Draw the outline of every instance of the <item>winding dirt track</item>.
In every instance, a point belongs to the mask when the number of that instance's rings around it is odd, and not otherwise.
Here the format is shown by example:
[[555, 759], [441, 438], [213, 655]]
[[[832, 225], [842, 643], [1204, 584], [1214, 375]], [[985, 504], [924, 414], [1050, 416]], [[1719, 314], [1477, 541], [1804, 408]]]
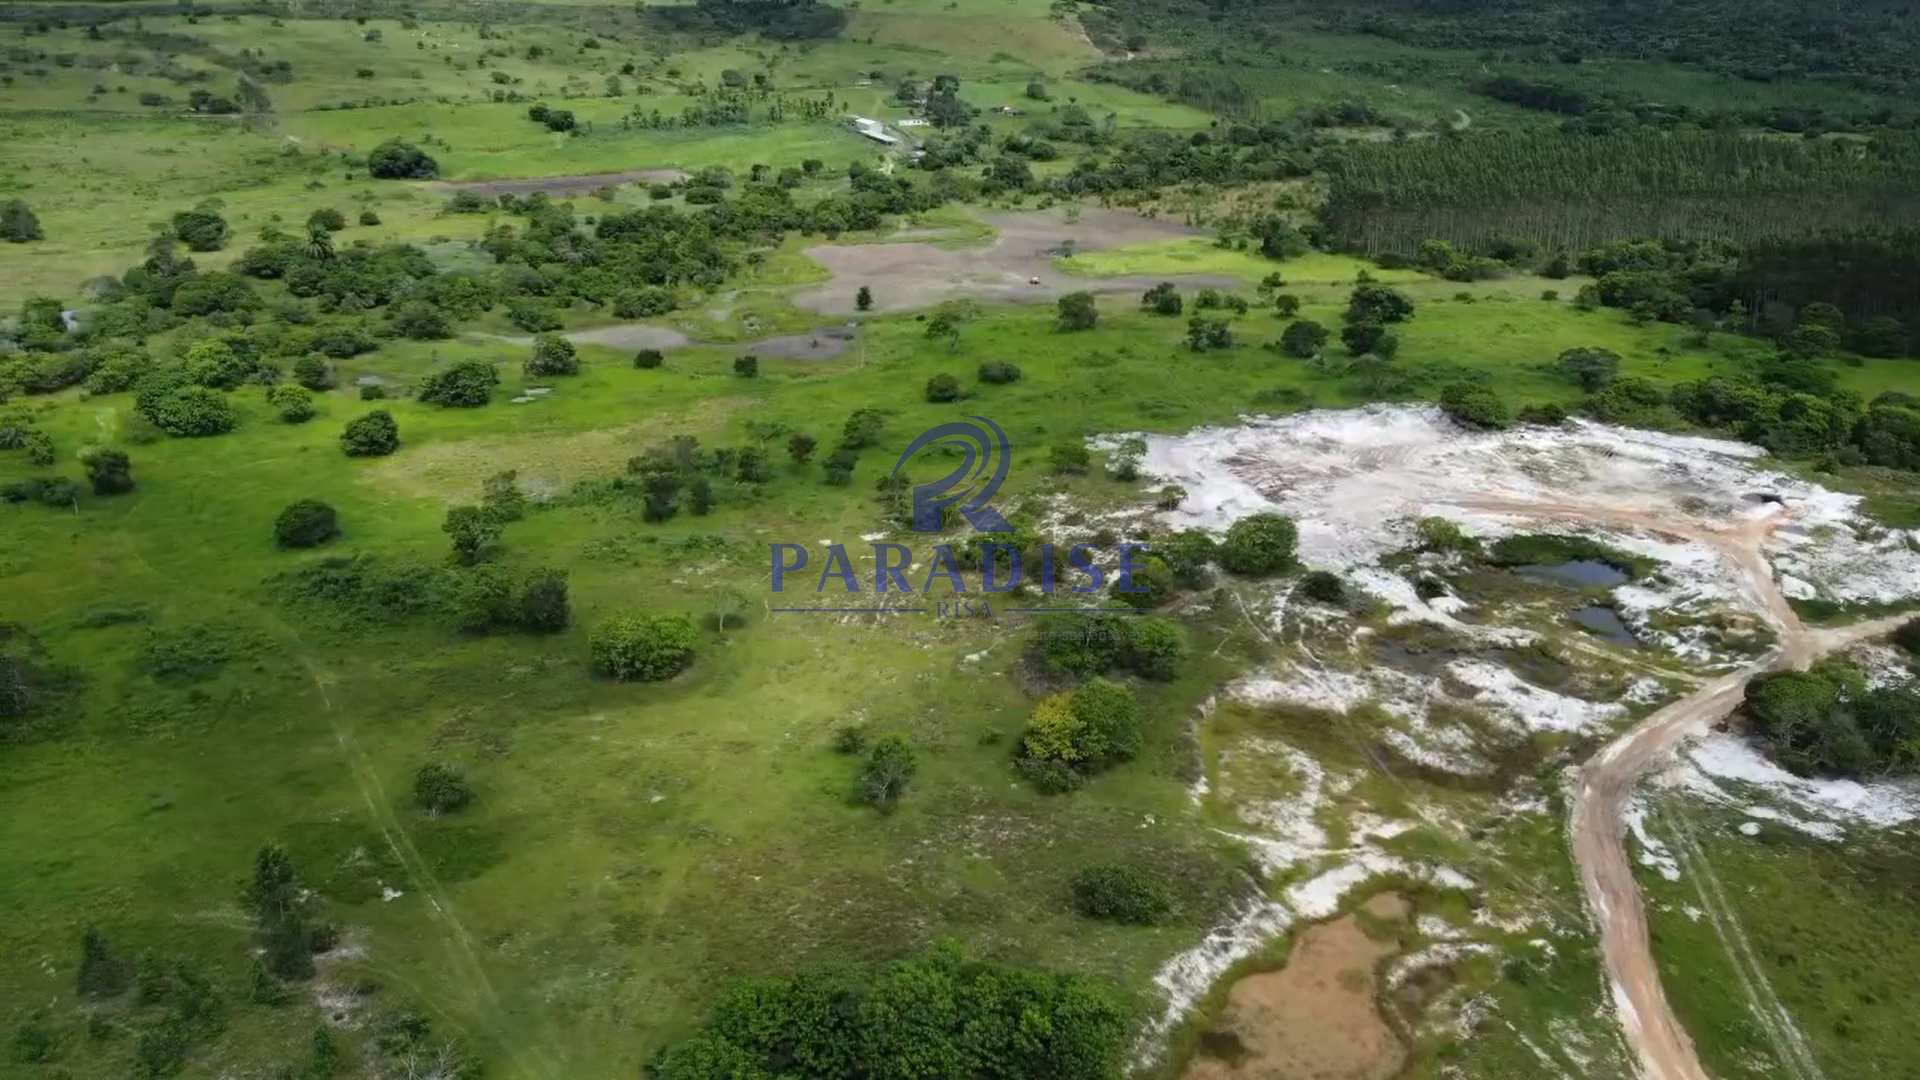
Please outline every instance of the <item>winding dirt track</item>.
[[1740, 705], [1748, 681], [1780, 665], [1802, 669], [1829, 652], [1888, 633], [1911, 616], [1892, 616], [1833, 629], [1805, 628], [1777, 586], [1761, 545], [1785, 515], [1779, 512], [1717, 527], [1678, 523], [1650, 515], [1599, 507], [1490, 499], [1473, 504], [1479, 508], [1518, 515], [1648, 529], [1708, 544], [1738, 569], [1743, 587], [1779, 635], [1779, 647], [1759, 662], [1708, 683], [1694, 693], [1659, 709], [1606, 747], [1579, 769], [1571, 815], [1572, 849], [1589, 905], [1599, 925], [1601, 950], [1625, 1037], [1648, 1080], [1705, 1080], [1709, 1078], [1688, 1035], [1666, 1000], [1651, 947], [1645, 912], [1624, 843], [1624, 815], [1636, 782], [1665, 762], [1676, 746], [1688, 736], [1701, 734]]

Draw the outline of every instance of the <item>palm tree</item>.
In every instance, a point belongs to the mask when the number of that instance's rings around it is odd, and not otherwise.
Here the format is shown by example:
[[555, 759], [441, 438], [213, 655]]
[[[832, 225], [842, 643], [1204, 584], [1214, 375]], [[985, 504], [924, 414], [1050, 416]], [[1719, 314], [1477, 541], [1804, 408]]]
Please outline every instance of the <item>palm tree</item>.
[[322, 226], [314, 225], [309, 228], [308, 237], [305, 247], [306, 253], [312, 258], [319, 261], [329, 261], [336, 255], [330, 232]]

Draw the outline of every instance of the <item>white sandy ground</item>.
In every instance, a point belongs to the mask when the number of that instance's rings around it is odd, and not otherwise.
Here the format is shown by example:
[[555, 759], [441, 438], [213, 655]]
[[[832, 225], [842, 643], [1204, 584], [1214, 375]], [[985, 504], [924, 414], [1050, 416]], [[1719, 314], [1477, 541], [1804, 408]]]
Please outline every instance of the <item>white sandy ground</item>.
[[[1300, 557], [1309, 567], [1336, 570], [1373, 566], [1381, 556], [1413, 546], [1415, 520], [1428, 515], [1448, 516], [1476, 535], [1492, 537], [1541, 525], [1473, 507], [1494, 498], [1552, 504], [1569, 493], [1631, 513], [1714, 521], [1766, 512], [1750, 495], [1764, 492], [1785, 499], [1793, 521], [1775, 533], [1766, 551], [1774, 566], [1816, 595], [1843, 602], [1892, 602], [1920, 592], [1920, 530], [1881, 530], [1860, 516], [1860, 497], [1834, 492], [1771, 467], [1764, 449], [1728, 440], [1664, 434], [1586, 422], [1484, 433], [1461, 428], [1432, 406], [1378, 405], [1355, 409], [1314, 411], [1277, 418], [1252, 417], [1237, 426], [1203, 428], [1178, 436], [1145, 435], [1144, 470], [1189, 492], [1180, 508], [1163, 515], [1167, 525], [1220, 530], [1252, 512], [1276, 511], [1294, 517], [1300, 528]], [[1619, 545], [1660, 558], [1679, 587], [1730, 597], [1735, 579], [1700, 546], [1626, 532]]]
[[[1707, 543], [1631, 525], [1634, 519], [1711, 527], [1778, 514], [1759, 494], [1782, 499], [1792, 524], [1771, 533], [1762, 552], [1789, 595], [1886, 604], [1920, 593], [1920, 531], [1881, 530], [1860, 516], [1860, 500], [1774, 470], [1761, 449], [1724, 440], [1668, 435], [1587, 423], [1486, 433], [1463, 430], [1431, 406], [1375, 406], [1265, 418], [1173, 436], [1146, 436], [1145, 472], [1188, 491], [1181, 508], [1159, 515], [1166, 526], [1221, 531], [1252, 512], [1283, 512], [1300, 526], [1300, 560], [1311, 568], [1333, 570], [1393, 607], [1395, 621], [1419, 620], [1489, 644], [1525, 644], [1538, 636], [1517, 628], [1462, 621], [1458, 599], [1420, 600], [1407, 577], [1379, 566], [1381, 557], [1413, 547], [1417, 518], [1444, 515], [1481, 539], [1557, 527], [1658, 561], [1656, 579], [1614, 589], [1614, 603], [1649, 651], [1648, 665], [1680, 658], [1690, 667], [1731, 667], [1742, 658], [1716, 655], [1705, 632], [1673, 622], [1764, 607], [1753, 586]], [[1376, 847], [1411, 824], [1351, 818], [1349, 846], [1329, 851], [1322, 813], [1354, 780], [1330, 774], [1309, 755], [1273, 739], [1246, 739], [1221, 754], [1218, 776], [1195, 781], [1194, 800], [1217, 799], [1229, 806], [1245, 829], [1229, 833], [1246, 843], [1271, 883], [1201, 943], [1170, 960], [1155, 979], [1166, 1001], [1135, 1047], [1141, 1065], [1157, 1060], [1168, 1034], [1229, 968], [1302, 921], [1331, 916], [1348, 893], [1380, 875], [1400, 873], [1471, 892], [1475, 883], [1449, 867], [1409, 861]], [[1383, 737], [1409, 758], [1467, 774], [1486, 772], [1469, 733], [1431, 720], [1435, 703], [1469, 707], [1514, 730], [1567, 732], [1608, 730], [1627, 715], [1626, 703], [1653, 703], [1668, 693], [1654, 678], [1636, 680], [1618, 702], [1591, 702], [1532, 685], [1504, 667], [1478, 659], [1455, 660], [1434, 677], [1377, 667], [1355, 673], [1328, 667], [1305, 650], [1226, 687], [1229, 698], [1344, 713], [1370, 701], [1397, 722]], [[1772, 766], [1735, 737], [1715, 735], [1695, 745], [1667, 781], [1813, 832], [1846, 821], [1893, 825], [1920, 815], [1920, 805], [1876, 787], [1798, 781]], [[1258, 755], [1292, 773], [1298, 793], [1285, 801], [1237, 795], [1230, 786], [1233, 755]], [[1679, 859], [1644, 828], [1644, 810], [1635, 804], [1624, 816], [1646, 862], [1668, 877], [1680, 873]], [[1509, 503], [1551, 507], [1570, 499], [1617, 514], [1620, 524], [1514, 510]], [[1274, 628], [1319, 614], [1304, 603], [1290, 605], [1283, 586], [1269, 614]], [[1552, 1039], [1569, 1061], [1593, 1049], [1571, 1025]], [[1527, 930], [1526, 914], [1482, 912], [1503, 930]], [[1520, 812], [1546, 810], [1537, 793], [1520, 793], [1512, 800]], [[1618, 984], [1615, 1003], [1630, 1031], [1639, 1024]], [[1766, 807], [1745, 797], [1758, 787], [1775, 794]]]

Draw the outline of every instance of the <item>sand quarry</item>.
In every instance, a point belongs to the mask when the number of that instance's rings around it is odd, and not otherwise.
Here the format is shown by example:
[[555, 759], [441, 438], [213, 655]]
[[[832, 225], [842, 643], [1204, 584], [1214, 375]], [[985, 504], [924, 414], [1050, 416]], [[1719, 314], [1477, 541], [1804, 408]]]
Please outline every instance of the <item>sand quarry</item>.
[[[1164, 1006], [1137, 1046], [1145, 1064], [1224, 973], [1290, 931], [1302, 931], [1287, 969], [1236, 984], [1189, 1076], [1373, 1076], [1401, 1059], [1378, 1041], [1380, 1018], [1338, 982], [1372, 986], [1370, 972], [1501, 948], [1488, 929], [1523, 929], [1551, 947], [1590, 949], [1597, 929], [1618, 1008], [1610, 1048], [1577, 1031], [1536, 1049], [1552, 1076], [1642, 1071], [1653, 1077], [1696, 1077], [1698, 1064], [1662, 993], [1625, 844], [1637, 784], [1679, 761], [1677, 785], [1710, 790], [1713, 774], [1772, 782], [1781, 801], [1837, 839], [1846, 827], [1879, 827], [1920, 813], [1914, 793], [1873, 785], [1814, 790], [1779, 773], [1709, 725], [1737, 705], [1744, 681], [1776, 661], [1802, 661], [1888, 631], [1897, 617], [1820, 630], [1803, 627], [1786, 598], [1817, 597], [1843, 603], [1920, 606], [1920, 531], [1883, 528], [1862, 516], [1859, 499], [1774, 468], [1765, 451], [1741, 443], [1580, 423], [1488, 433], [1463, 430], [1431, 406], [1373, 406], [1264, 418], [1172, 436], [1147, 435], [1146, 472], [1189, 493], [1178, 510], [1146, 513], [1161, 526], [1219, 531], [1248, 514], [1276, 510], [1297, 520], [1304, 565], [1334, 571], [1389, 612], [1368, 626], [1294, 596], [1284, 580], [1246, 611], [1251, 627], [1275, 646], [1271, 664], [1229, 683], [1194, 722], [1204, 731], [1215, 707], [1296, 708], [1332, 716], [1384, 716], [1381, 746], [1435, 774], [1494, 777], [1476, 757], [1488, 731], [1586, 738], [1600, 748], [1573, 777], [1573, 846], [1586, 898], [1586, 915], [1495, 906], [1474, 865], [1451, 866], [1401, 854], [1394, 838], [1422, 829], [1462, 838], [1465, 824], [1432, 804], [1390, 818], [1354, 806], [1361, 771], [1343, 770], [1272, 734], [1238, 734], [1216, 748], [1193, 787], [1194, 804], [1226, 811], [1269, 882], [1230, 920], [1160, 971]], [[1445, 516], [1482, 541], [1523, 532], [1578, 533], [1656, 563], [1656, 574], [1606, 590], [1635, 642], [1623, 648], [1541, 620], [1531, 600], [1514, 609], [1415, 590], [1414, 574], [1448, 572], [1445, 555], [1410, 556], [1418, 517]], [[1314, 937], [1302, 928], [1341, 914], [1348, 896], [1379, 879], [1414, 880], [1475, 899], [1477, 926], [1433, 926], [1424, 955], [1395, 957], [1342, 922]], [[1369, 641], [1383, 629], [1414, 625], [1455, 644], [1425, 670], [1389, 664]], [[1541, 686], [1506, 659], [1544, 643], [1575, 663], [1574, 678]], [[1486, 796], [1508, 815], [1550, 812], [1531, 777]], [[1729, 652], [1725, 633], [1695, 633], [1695, 627], [1737, 618], [1767, 631], [1761, 651]], [[1287, 1025], [1318, 1024], [1322, 1046], [1261, 1028], [1285, 1016]], [[1435, 1012], [1465, 1016], [1474, 1003], [1440, 1001]]]

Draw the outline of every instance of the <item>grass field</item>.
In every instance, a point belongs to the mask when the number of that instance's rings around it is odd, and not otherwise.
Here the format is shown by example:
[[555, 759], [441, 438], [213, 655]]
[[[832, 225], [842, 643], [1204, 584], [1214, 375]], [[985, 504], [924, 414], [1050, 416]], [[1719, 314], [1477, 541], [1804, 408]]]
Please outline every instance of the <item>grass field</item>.
[[[1854, 835], [1840, 842], [1810, 838], [1782, 825], [1759, 821], [1757, 836], [1740, 834], [1741, 817], [1680, 800], [1667, 800], [1656, 820], [1656, 836], [1681, 845], [1682, 880], [1674, 882], [1642, 873], [1642, 886], [1651, 894], [1650, 924], [1668, 993], [1714, 1074], [1731, 1078], [1777, 1076], [1785, 1066], [1741, 990], [1743, 978], [1763, 978], [1789, 1014], [1820, 1069], [1831, 1075], [1899, 1075], [1917, 1067], [1903, 1003], [1914, 993], [1915, 919], [1905, 900], [1920, 858], [1910, 834]], [[1729, 899], [1756, 962], [1737, 972], [1734, 956], [1702, 911], [1714, 907], [1706, 887]]]
[[[1585, 393], [1551, 366], [1565, 349], [1599, 345], [1659, 385], [1751, 369], [1771, 344], [1571, 304], [1585, 278], [1504, 277], [1465, 285], [1321, 251], [1279, 263], [1203, 236], [1055, 257], [1053, 268], [1087, 281], [1200, 274], [1238, 281], [1251, 310], [1146, 314], [1129, 292], [1101, 295], [1094, 329], [1063, 332], [1054, 305], [951, 304], [952, 338], [924, 311], [856, 315], [857, 337], [830, 360], [759, 355], [754, 378], [734, 366], [763, 339], [847, 329], [795, 301], [834, 276], [808, 249], [915, 239], [964, 252], [1018, 227], [955, 200], [854, 233], [732, 233], [711, 258], [743, 264], [717, 285], [675, 284], [676, 309], [641, 326], [690, 338], [649, 371], [625, 348], [582, 344], [577, 376], [533, 378], [504, 302], [433, 341], [395, 337], [338, 364], [311, 422], [283, 424], [258, 384], [232, 390], [239, 426], [221, 438], [148, 438], [130, 393], [24, 395], [10, 402], [53, 440], [52, 465], [0, 451], [0, 481], [81, 476], [91, 449], [126, 450], [137, 488], [64, 507], [0, 503], [0, 645], [48, 672], [48, 705], [0, 739], [0, 1077], [266, 1077], [304, 1062], [316, 1024], [338, 1033], [351, 1075], [371, 1075], [386, 1021], [416, 1011], [504, 1080], [636, 1077], [653, 1051], [693, 1030], [730, 979], [890, 959], [954, 938], [979, 958], [1095, 976], [1117, 988], [1136, 1024], [1162, 1005], [1154, 975], [1245, 906], [1260, 875], [1225, 787], [1280, 803], [1303, 796], [1297, 778], [1237, 753], [1241, 742], [1277, 739], [1354, 778], [1320, 814], [1331, 848], [1350, 847], [1362, 813], [1418, 822], [1379, 850], [1464, 870], [1471, 889], [1383, 877], [1344, 898], [1404, 889], [1421, 918], [1401, 952], [1471, 943], [1383, 1006], [1404, 1021], [1413, 1078], [1610, 1075], [1626, 1068], [1563, 834], [1559, 767], [1589, 750], [1585, 737], [1540, 736], [1513, 750], [1513, 788], [1381, 768], [1378, 746], [1396, 720], [1366, 705], [1340, 730], [1320, 712], [1202, 704], [1277, 652], [1350, 651], [1359, 637], [1429, 647], [1373, 600], [1282, 641], [1259, 623], [1274, 588], [1226, 577], [1171, 610], [1190, 648], [1175, 679], [1129, 679], [1145, 710], [1144, 749], [1069, 795], [1040, 795], [1012, 763], [1035, 699], [1058, 687], [1028, 659], [1030, 615], [775, 613], [767, 546], [862, 542], [897, 532], [875, 487], [912, 435], [963, 416], [990, 416], [1012, 441], [1011, 477], [996, 499], [1022, 525], [1120, 534], [1152, 500], [1151, 481], [1055, 470], [1056, 449], [1122, 431], [1172, 433], [1252, 414], [1435, 397], [1457, 381], [1485, 384], [1509, 406], [1579, 404]], [[89, 32], [80, 7], [0, 24], [0, 198], [30, 203], [46, 238], [0, 248], [0, 319], [40, 296], [89, 314], [86, 282], [136, 266], [171, 215], [208, 202], [232, 227], [224, 249], [192, 254], [201, 270], [229, 266], [270, 226], [301, 238], [315, 208], [343, 211], [335, 247], [418, 244], [439, 268], [518, 273], [475, 242], [499, 226], [534, 236], [525, 215], [449, 212], [450, 182], [825, 162], [792, 196], [800, 206], [847, 193], [856, 161], [937, 184], [850, 130], [840, 113], [904, 120], [898, 82], [958, 76], [996, 141], [1077, 105], [1113, 131], [1212, 132], [1225, 117], [1091, 77], [1105, 56], [1047, 0], [862, 0], [832, 41], [660, 35], [636, 9], [554, 3], [356, 18], [147, 10]], [[1868, 956], [1882, 927], [1910, 937], [1889, 882], [1912, 877], [1904, 839], [1825, 849], [1770, 830], [1752, 842], [1700, 820], [1703, 846], [1725, 879], [1751, 891], [1771, 973], [1833, 1076], [1867, 1075], [1910, 1056], [1896, 1044], [1909, 951], [1897, 943]], [[1287, 47], [1247, 78], [1266, 118], [1353, 98], [1420, 125], [1523, 127], [1544, 120], [1473, 94], [1483, 57], [1283, 29]], [[452, 568], [444, 518], [507, 469], [536, 501], [481, 562], [513, 576], [550, 566], [568, 574], [573, 623], [556, 634], [466, 633], [406, 598], [475, 573]], [[342, 937], [288, 1002], [253, 1000], [255, 929], [239, 895], [259, 847], [279, 840]], [[175, 1073], [138, 1064], [167, 1022], [163, 1005], [75, 998], [80, 935], [94, 924], [123, 959], [149, 955], [207, 977], [223, 1004]], [[1682, 916], [1683, 882], [1649, 881], [1672, 991], [1719, 1076], [1761, 1075], [1712, 936]], [[718, 480], [712, 513], [648, 520], [627, 463], [677, 437], [770, 455], [765, 482]], [[591, 673], [592, 628], [632, 612], [685, 614], [699, 627], [692, 669], [663, 684], [620, 684]], [[831, 119], [660, 130], [621, 125], [635, 108], [673, 116], [734, 74], [837, 103]], [[206, 332], [384, 320], [377, 306], [260, 279], [260, 309], [156, 330], [139, 344], [169, 363]], [[1094, 921], [1075, 912], [1069, 881], [1083, 867], [1123, 857], [1171, 888], [1174, 914], [1153, 927]], [[1344, 371], [1340, 317], [1362, 272], [1416, 303], [1384, 378]], [[1196, 182], [1154, 193], [1152, 205], [1191, 222], [1312, 203], [1314, 179], [1278, 172], [1230, 193]], [[892, 814], [854, 802], [856, 759], [834, 748], [846, 726], [909, 739], [920, 768]], [[1592, 60], [1566, 76], [1592, 89], [1636, 83], [1675, 102], [1724, 100], [1728, 80], [1668, 65]], [[856, 409], [886, 420], [845, 487], [786, 457], [790, 434], [813, 435], [824, 458]], [[1276, 348], [1286, 324], [1255, 288], [1274, 272], [1337, 341], [1311, 365]], [[494, 364], [502, 381], [484, 408], [438, 408], [410, 395], [423, 379], [466, 360]], [[303, 497], [339, 508], [344, 534], [314, 553], [278, 549], [273, 519]], [[439, 182], [371, 181], [363, 155], [394, 137], [420, 143], [439, 161]], [[1920, 521], [1910, 474], [1856, 467], [1841, 475], [1893, 523]], [[422, 811], [411, 786], [429, 761], [459, 766], [478, 796], [459, 814]], [[390, 457], [344, 457], [341, 428], [376, 407], [397, 418], [402, 447]], [[1915, 386], [1912, 362], [1844, 357], [1833, 368], [1862, 397]], [[272, 107], [244, 117], [189, 114], [192, 90], [226, 94], [252, 70]], [[1493, 590], [1550, 640], [1571, 633], [1551, 596], [1507, 583]], [[583, 231], [613, 208], [697, 209], [632, 184], [572, 208]], [[1205, 1006], [1173, 1028], [1152, 1080], [1175, 1075], [1211, 1016]], [[1845, 92], [1788, 82], [1748, 90], [1753, 101], [1853, 106]], [[559, 301], [566, 331], [616, 328], [615, 304]], [[1227, 320], [1230, 344], [1201, 352], [1186, 343], [1192, 314]], [[581, 132], [557, 135], [527, 117], [534, 100], [573, 110]], [[1014, 296], [993, 268], [956, 272], [957, 292]], [[1153, 50], [1117, 69], [1178, 71], [1207, 60]], [[376, 581], [354, 592], [331, 561], [349, 555]], [[1016, 194], [979, 199], [1003, 214], [1055, 198]], [[1062, 175], [1082, 151], [1065, 145], [1037, 174]], [[1283, 962], [1281, 937], [1235, 971]], [[1011, 384], [980, 378], [993, 360], [1020, 366]], [[929, 400], [937, 376], [958, 380], [958, 400]], [[1465, 1034], [1435, 1017], [1494, 1016]], [[393, 392], [365, 402], [361, 378]]]

